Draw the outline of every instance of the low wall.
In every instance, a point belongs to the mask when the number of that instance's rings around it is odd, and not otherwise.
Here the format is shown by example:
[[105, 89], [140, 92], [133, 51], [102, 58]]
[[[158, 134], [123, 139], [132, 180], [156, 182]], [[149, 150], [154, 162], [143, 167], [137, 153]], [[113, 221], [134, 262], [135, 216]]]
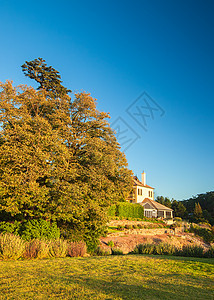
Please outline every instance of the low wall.
[[125, 229], [122, 231], [121, 231], [110, 233], [106, 236], [123, 236], [131, 234], [139, 235], [143, 235], [147, 236], [151, 235], [152, 236], [157, 235], [170, 234], [174, 235], [174, 234], [182, 231], [178, 229], [177, 227], [175, 231], [171, 229], [165, 228], [153, 228], [151, 229]]

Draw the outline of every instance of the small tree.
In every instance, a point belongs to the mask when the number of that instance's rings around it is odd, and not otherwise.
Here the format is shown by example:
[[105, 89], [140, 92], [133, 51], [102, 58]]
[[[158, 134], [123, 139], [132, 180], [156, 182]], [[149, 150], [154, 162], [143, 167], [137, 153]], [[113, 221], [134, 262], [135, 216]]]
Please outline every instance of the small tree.
[[199, 203], [195, 203], [194, 216], [196, 219], [200, 220], [203, 216], [202, 208], [201, 207]]

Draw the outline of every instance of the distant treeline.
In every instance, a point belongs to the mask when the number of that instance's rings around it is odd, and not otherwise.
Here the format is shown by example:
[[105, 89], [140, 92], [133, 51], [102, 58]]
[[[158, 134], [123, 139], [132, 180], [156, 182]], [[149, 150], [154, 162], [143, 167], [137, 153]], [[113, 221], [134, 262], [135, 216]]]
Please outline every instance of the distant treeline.
[[194, 218], [194, 213], [196, 206], [196, 204], [199, 204], [202, 210], [202, 218], [203, 218], [208, 221], [209, 221], [210, 224], [214, 225], [214, 191], [212, 191], [204, 194], [200, 194], [195, 197], [191, 198], [187, 200], [182, 201], [182, 202], [185, 207], [188, 214]]
[[166, 198], [168, 197], [158, 196], [156, 199], [156, 201], [164, 205], [173, 209], [174, 211], [174, 216], [176, 217], [180, 217], [186, 219], [188, 219], [193, 222], [204, 222], [208, 221], [211, 225], [214, 225], [214, 191], [213, 191], [202, 194], [199, 194], [196, 196], [187, 200], [179, 201], [172, 199]]

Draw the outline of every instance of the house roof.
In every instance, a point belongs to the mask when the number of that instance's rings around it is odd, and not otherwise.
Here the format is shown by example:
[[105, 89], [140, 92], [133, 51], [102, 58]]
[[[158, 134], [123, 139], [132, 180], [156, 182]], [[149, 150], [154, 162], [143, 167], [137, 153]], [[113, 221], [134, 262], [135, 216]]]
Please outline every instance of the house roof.
[[154, 189], [154, 188], [148, 185], [144, 185], [137, 177], [138, 176], [133, 176], [133, 185], [135, 186], [139, 186], [149, 188]]
[[158, 210], [163, 210], [172, 211], [174, 210], [161, 204], [156, 201], [152, 200], [148, 198], [145, 198], [141, 203], [142, 205], [146, 203], [150, 203], [152, 206]]

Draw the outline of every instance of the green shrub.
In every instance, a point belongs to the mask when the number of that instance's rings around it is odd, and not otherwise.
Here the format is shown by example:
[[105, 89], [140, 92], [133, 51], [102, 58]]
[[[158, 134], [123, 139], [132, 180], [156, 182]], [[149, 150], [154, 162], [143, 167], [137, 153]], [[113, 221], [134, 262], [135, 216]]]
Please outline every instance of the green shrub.
[[111, 205], [108, 209], [108, 216], [112, 216], [111, 217], [113, 216], [113, 218], [116, 214], [116, 205]]
[[86, 253], [86, 243], [82, 241], [74, 242], [71, 241], [67, 243], [67, 252], [68, 256], [73, 257], [81, 257], [85, 255]]
[[16, 235], [19, 235], [20, 228], [21, 226], [21, 222], [16, 221], [12, 222], [6, 222], [2, 221], [4, 222], [0, 222], [0, 233], [12, 233]]
[[132, 228], [133, 226], [133, 229], [138, 229], [138, 225], [137, 224], [133, 224]]
[[26, 258], [30, 259], [35, 258], [42, 259], [50, 257], [49, 256], [49, 241], [45, 240], [42, 240], [36, 239], [34, 240], [28, 241], [26, 244], [24, 255], [23, 254], [24, 258]]
[[15, 260], [19, 258], [23, 255], [25, 248], [25, 243], [20, 237], [10, 233], [6, 233], [4, 234], [0, 234], [0, 258], [3, 259], [13, 259]]
[[144, 209], [142, 205], [138, 204], [134, 204], [126, 202], [125, 203], [121, 203], [116, 206], [116, 215], [120, 217], [127, 218], [134, 218], [143, 219], [144, 217]]
[[117, 228], [117, 230], [121, 231], [124, 230], [124, 226], [120, 225], [118, 225]]
[[65, 257], [67, 256], [68, 248], [67, 241], [65, 240], [59, 239], [55, 239], [57, 240], [51, 240], [49, 243], [49, 253], [50, 257]]
[[60, 237], [60, 229], [58, 228], [56, 223], [52, 223], [52, 224], [48, 221], [43, 220], [43, 219], [38, 220], [36, 219], [32, 219], [34, 220], [29, 220], [23, 223], [20, 229], [20, 234], [22, 238], [29, 241], [29, 240], [36, 239], [56, 239]]
[[112, 248], [113, 246], [114, 248], [114, 242], [112, 240], [108, 242], [107, 245]]

